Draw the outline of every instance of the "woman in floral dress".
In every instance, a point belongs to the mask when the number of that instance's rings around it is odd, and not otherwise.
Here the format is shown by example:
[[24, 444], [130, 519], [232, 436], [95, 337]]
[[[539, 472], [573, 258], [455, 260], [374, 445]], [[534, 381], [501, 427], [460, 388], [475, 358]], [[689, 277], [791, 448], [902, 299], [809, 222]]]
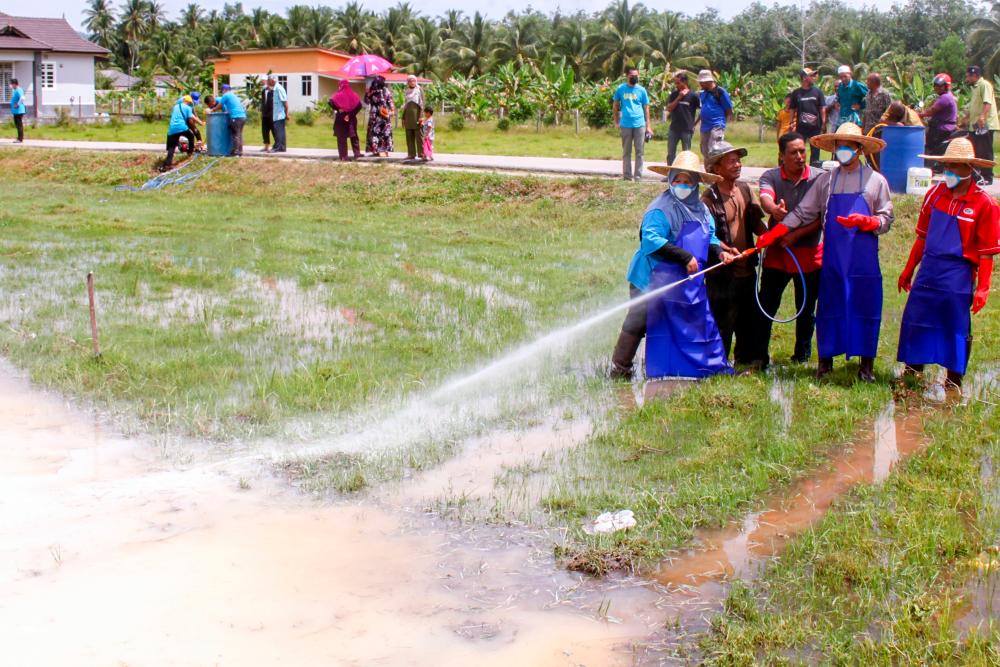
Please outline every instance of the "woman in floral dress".
[[391, 92], [387, 86], [384, 77], [376, 76], [372, 82], [365, 96], [365, 101], [369, 107], [368, 143], [367, 150], [373, 155], [380, 155], [387, 157], [389, 152], [393, 150], [392, 116], [394, 109], [394, 105]]

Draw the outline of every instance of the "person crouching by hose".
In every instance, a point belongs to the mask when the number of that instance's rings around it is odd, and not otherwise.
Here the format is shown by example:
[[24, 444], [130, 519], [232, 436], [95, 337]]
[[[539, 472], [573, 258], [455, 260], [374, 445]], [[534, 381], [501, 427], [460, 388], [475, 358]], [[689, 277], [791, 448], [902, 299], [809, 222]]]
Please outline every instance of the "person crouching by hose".
[[195, 146], [195, 137], [192, 131], [193, 102], [191, 96], [185, 96], [175, 102], [171, 112], [166, 143], [166, 150], [167, 154], [164, 162], [160, 169], [164, 173], [173, 167], [173, 157], [183, 137], [188, 142], [185, 150], [189, 156], [193, 154]]
[[[922, 373], [926, 364], [939, 364], [947, 370], [946, 388], [961, 387], [971, 351], [971, 314], [978, 313], [987, 303], [995, 255], [1000, 254], [1000, 206], [974, 182], [974, 168], [993, 168], [994, 161], [976, 158], [973, 143], [964, 137], [950, 141], [943, 156], [920, 156], [934, 159], [944, 167], [945, 180], [926, 193], [916, 228], [917, 238], [912, 247], [908, 261], [898, 280], [898, 290], [909, 292], [901, 323], [897, 359], [905, 364], [904, 374], [911, 375]], [[918, 263], [920, 268], [914, 281], [913, 275]]]
[[877, 353], [882, 307], [882, 280], [878, 254], [878, 236], [889, 231], [894, 218], [889, 186], [884, 176], [860, 163], [862, 153], [877, 153], [886, 146], [883, 140], [863, 135], [860, 127], [850, 122], [841, 125], [836, 132], [813, 137], [811, 143], [821, 149], [834, 152], [838, 166], [818, 177], [795, 210], [788, 214], [782, 222], [758, 239], [758, 248], [766, 248], [790, 231], [811, 224], [818, 216], [824, 219], [824, 243], [816, 321], [818, 356], [817, 379], [832, 372], [834, 356], [860, 357], [858, 377], [862, 382], [874, 382], [874, 359]]
[[[795, 321], [795, 343], [791, 361], [804, 364], [811, 356], [822, 259], [822, 220], [817, 216], [813, 221], [783, 236], [774, 247], [768, 249], [763, 259], [759, 290], [760, 305], [769, 316], [774, 317], [780, 307], [782, 296], [789, 282], [793, 283], [796, 312], [801, 312]], [[779, 139], [779, 167], [768, 170], [760, 177], [760, 200], [762, 209], [770, 216], [769, 229], [773, 229], [784, 221], [789, 212], [793, 212], [820, 175], [807, 164], [805, 136], [791, 131]], [[769, 345], [773, 321], [766, 316], [761, 323], [762, 330], [759, 339], [761, 357], [769, 361]], [[805, 284], [805, 293], [799, 274], [800, 266]]]
[[[699, 158], [692, 151], [681, 151], [672, 165], [649, 167], [652, 171], [666, 176], [670, 186], [646, 208], [639, 231], [640, 244], [630, 263], [627, 275], [631, 299], [697, 272], [711, 261], [732, 262], [736, 257], [722, 250], [715, 232], [715, 221], [697, 194], [700, 182], [715, 183], [720, 177], [701, 171]], [[647, 333], [647, 319], [656, 327], [655, 364], [651, 364], [654, 343], [652, 339], [647, 343], [647, 364], [650, 376], [701, 377], [733, 371], [726, 360], [723, 343], [709, 306], [703, 277], [697, 278], [665, 292], [660, 296], [633, 305], [628, 311], [612, 357], [611, 378], [631, 378], [634, 371], [634, 357], [643, 338]]]

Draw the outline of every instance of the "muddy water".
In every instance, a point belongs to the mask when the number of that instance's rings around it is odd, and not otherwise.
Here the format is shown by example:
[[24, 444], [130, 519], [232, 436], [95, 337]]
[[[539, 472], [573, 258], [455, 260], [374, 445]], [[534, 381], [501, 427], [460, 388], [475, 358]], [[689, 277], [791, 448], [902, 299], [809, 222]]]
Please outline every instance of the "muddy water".
[[694, 587], [729, 578], [752, 579], [767, 559], [779, 553], [787, 542], [817, 522], [826, 512], [835, 500], [857, 484], [879, 482], [885, 479], [895, 464], [923, 447], [925, 442], [921, 435], [921, 413], [896, 414], [891, 402], [875, 421], [873, 431], [867, 440], [833, 458], [825, 470], [796, 484], [789, 492], [768, 499], [764, 504], [767, 509], [747, 514], [741, 522], [721, 530], [705, 530], [696, 534], [695, 547], [663, 563], [656, 575], [657, 580], [666, 585]]
[[[546, 537], [533, 542], [523, 529], [446, 527], [392, 504], [319, 504], [294, 496], [264, 474], [218, 472], [220, 468], [163, 457], [149, 443], [116, 437], [93, 419], [0, 372], [0, 594], [0, 627], [4, 628], [4, 663], [15, 665], [257, 665], [280, 664], [608, 665], [632, 663], [630, 642], [661, 623], [656, 586], [637, 580], [592, 581], [554, 568]], [[426, 480], [428, 494], [439, 487]], [[534, 451], [528, 435], [524, 451]]]

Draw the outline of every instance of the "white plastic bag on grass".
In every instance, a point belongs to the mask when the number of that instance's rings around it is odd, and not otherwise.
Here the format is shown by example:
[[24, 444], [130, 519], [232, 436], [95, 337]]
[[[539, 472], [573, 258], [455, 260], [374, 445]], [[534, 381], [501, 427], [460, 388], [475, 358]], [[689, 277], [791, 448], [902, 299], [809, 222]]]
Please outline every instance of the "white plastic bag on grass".
[[636, 525], [634, 514], [631, 510], [622, 510], [614, 513], [608, 512], [603, 513], [590, 523], [584, 525], [583, 530], [588, 534], [594, 534], [611, 533], [630, 528]]

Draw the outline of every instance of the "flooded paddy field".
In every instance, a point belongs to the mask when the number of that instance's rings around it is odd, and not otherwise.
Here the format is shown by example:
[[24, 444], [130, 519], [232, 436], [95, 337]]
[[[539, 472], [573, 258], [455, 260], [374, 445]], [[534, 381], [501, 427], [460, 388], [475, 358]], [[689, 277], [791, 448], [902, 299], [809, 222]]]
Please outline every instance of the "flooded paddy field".
[[[702, 382], [608, 383], [603, 373], [621, 314], [586, 321], [623, 301], [622, 267], [634, 241], [634, 215], [654, 192], [601, 183], [543, 184], [530, 179], [369, 169], [352, 181], [322, 165], [289, 165], [266, 175], [237, 162], [185, 193], [183, 207], [216, 211], [210, 224], [186, 218], [170, 196], [108, 192], [131, 173], [116, 155], [82, 166], [78, 157], [56, 154], [42, 172], [21, 151], [7, 152], [19, 190], [0, 227], [0, 345], [11, 365], [0, 366], [0, 620], [5, 632], [4, 663], [32, 665], [478, 664], [605, 665], [800, 663], [991, 663], [998, 653], [994, 606], [1000, 519], [993, 462], [1000, 459], [996, 349], [1000, 320], [989, 307], [977, 324], [974, 369], [963, 394], [944, 393], [933, 376], [907, 385], [889, 361], [901, 300], [889, 295], [877, 386], [854, 385], [852, 366], [840, 366], [830, 382], [815, 383], [809, 365], [788, 364], [792, 333], [776, 327], [774, 368], [766, 374]], [[96, 274], [103, 358], [92, 359], [81, 276]], [[292, 190], [302, 201], [281, 217], [254, 214], [257, 195]], [[899, 201], [901, 238], [886, 237], [884, 263], [903, 255], [915, 203]], [[635, 526], [602, 534], [598, 515], [630, 510]], [[236, 206], [217, 209], [223, 192]]]

